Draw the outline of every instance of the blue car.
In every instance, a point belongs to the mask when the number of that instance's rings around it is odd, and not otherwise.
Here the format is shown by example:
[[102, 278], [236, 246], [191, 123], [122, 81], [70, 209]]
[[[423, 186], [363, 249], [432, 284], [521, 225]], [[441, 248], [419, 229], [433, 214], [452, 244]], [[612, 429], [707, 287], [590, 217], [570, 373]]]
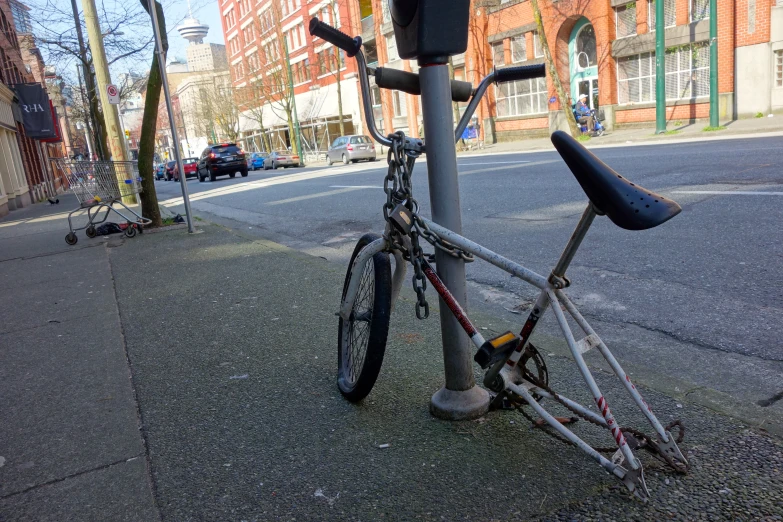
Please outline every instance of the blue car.
[[161, 180], [165, 178], [165, 169], [166, 165], [165, 163], [161, 163], [156, 166], [155, 173], [155, 179], [157, 180]]
[[264, 165], [264, 161], [268, 154], [269, 153], [252, 153], [247, 161], [249, 170], [254, 170], [263, 169]]

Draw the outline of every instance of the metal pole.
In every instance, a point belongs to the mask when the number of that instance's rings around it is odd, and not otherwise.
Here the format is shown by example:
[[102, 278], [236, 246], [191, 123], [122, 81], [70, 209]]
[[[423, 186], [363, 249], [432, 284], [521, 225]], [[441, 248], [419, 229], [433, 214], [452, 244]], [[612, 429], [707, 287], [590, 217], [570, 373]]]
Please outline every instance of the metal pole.
[[717, 0], [710, 0], [710, 127], [716, 127], [720, 126], [719, 109], [718, 72], [718, 52], [717, 29]]
[[[304, 156], [301, 143], [301, 130], [299, 125], [298, 116], [295, 98], [293, 83], [292, 71], [286, 37], [283, 33], [282, 38], [284, 50], [284, 54], [286, 63], [288, 80], [288, 87], [290, 90], [291, 98], [293, 123], [297, 150], [300, 160], [300, 165], [304, 166]], [[335, 52], [340, 52], [335, 47]]]
[[191, 209], [188, 191], [182, 163], [179, 152], [178, 137], [175, 121], [175, 117], [171, 101], [168, 81], [165, 66], [166, 55], [163, 51], [158, 22], [157, 11], [157, 0], [150, 0], [150, 10], [155, 40], [155, 52], [158, 56], [158, 61], [164, 92], [164, 96], [167, 108], [172, 136], [174, 143], [173, 152], [179, 173], [179, 177], [189, 234], [194, 232]]
[[660, 134], [666, 132], [666, 103], [665, 80], [665, 12], [664, 8], [665, 0], [655, 0], [655, 14], [656, 56], [656, 134]]
[[[126, 161], [125, 148], [123, 144], [124, 136], [122, 132], [117, 108], [109, 103], [107, 87], [111, 82], [100, 25], [94, 0], [82, 0], [84, 14], [98, 88], [104, 119], [108, 133], [109, 144], [113, 161]], [[137, 204], [136, 195], [123, 196], [122, 201], [127, 204]], [[121, 169], [117, 169], [118, 182], [125, 183], [125, 172]]]
[[[425, 129], [427, 165], [432, 217], [433, 222], [461, 234], [461, 216], [453, 122], [450, 81], [447, 64], [429, 64], [420, 68], [421, 97]], [[433, 395], [429, 409], [435, 417], [451, 420], [474, 418], [484, 414], [487, 410], [489, 402], [488, 393], [475, 385], [472, 364], [471, 342], [444, 302], [440, 299], [440, 316], [446, 385]], [[438, 275], [462, 307], [466, 309], [466, 286], [464, 262], [436, 248], [435, 256]]]

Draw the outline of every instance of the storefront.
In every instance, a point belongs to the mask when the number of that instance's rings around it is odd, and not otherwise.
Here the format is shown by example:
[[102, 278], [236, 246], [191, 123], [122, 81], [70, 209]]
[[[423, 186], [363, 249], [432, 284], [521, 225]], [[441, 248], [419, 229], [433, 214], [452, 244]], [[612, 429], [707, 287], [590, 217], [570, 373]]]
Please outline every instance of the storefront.
[[31, 199], [23, 168], [22, 160], [18, 145], [16, 133], [16, 124], [13, 114], [12, 105], [14, 97], [13, 92], [4, 85], [0, 83], [0, 217], [11, 211], [31, 204]]

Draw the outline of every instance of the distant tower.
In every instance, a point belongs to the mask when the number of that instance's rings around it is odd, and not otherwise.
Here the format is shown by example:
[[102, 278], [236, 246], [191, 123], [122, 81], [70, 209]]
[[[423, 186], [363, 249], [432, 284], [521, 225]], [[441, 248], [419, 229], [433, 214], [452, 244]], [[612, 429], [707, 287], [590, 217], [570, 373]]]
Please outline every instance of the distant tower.
[[188, 0], [189, 17], [184, 20], [177, 28], [178, 31], [182, 37], [189, 41], [190, 45], [203, 43], [203, 39], [207, 34], [209, 29], [209, 25], [202, 24], [195, 18], [193, 17], [190, 4], [190, 0]]

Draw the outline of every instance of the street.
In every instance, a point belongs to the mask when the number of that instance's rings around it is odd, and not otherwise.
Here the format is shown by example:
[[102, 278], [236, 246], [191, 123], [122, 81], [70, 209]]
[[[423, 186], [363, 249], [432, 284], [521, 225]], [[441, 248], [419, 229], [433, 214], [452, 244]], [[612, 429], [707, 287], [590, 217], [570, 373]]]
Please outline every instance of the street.
[[[759, 418], [779, 419], [783, 405], [783, 349], [778, 342], [783, 324], [783, 277], [777, 269], [783, 255], [781, 168], [778, 137], [713, 142], [603, 148], [595, 149], [596, 155], [633, 182], [672, 198], [683, 206], [683, 213], [656, 229], [636, 233], [620, 229], [605, 218], [597, 218], [568, 273], [572, 283], [569, 293], [622, 361], [644, 372], [643, 382], [671, 393], [704, 395], [705, 402], [728, 413], [750, 415], [755, 406]], [[251, 172], [249, 178], [221, 179], [214, 183], [188, 182], [194, 213], [344, 265], [358, 237], [369, 231], [382, 232], [383, 179], [386, 161], [353, 165]], [[555, 151], [460, 157], [459, 163], [464, 235], [540, 273], [548, 275], [586, 204], [586, 196]], [[480, 261], [468, 266], [470, 306], [500, 313], [521, 324], [524, 310], [535, 296], [534, 289]], [[430, 212], [425, 161], [419, 161], [414, 172], [414, 194], [426, 215]], [[181, 203], [179, 184], [160, 182], [156, 185], [160, 201], [169, 206]]]

